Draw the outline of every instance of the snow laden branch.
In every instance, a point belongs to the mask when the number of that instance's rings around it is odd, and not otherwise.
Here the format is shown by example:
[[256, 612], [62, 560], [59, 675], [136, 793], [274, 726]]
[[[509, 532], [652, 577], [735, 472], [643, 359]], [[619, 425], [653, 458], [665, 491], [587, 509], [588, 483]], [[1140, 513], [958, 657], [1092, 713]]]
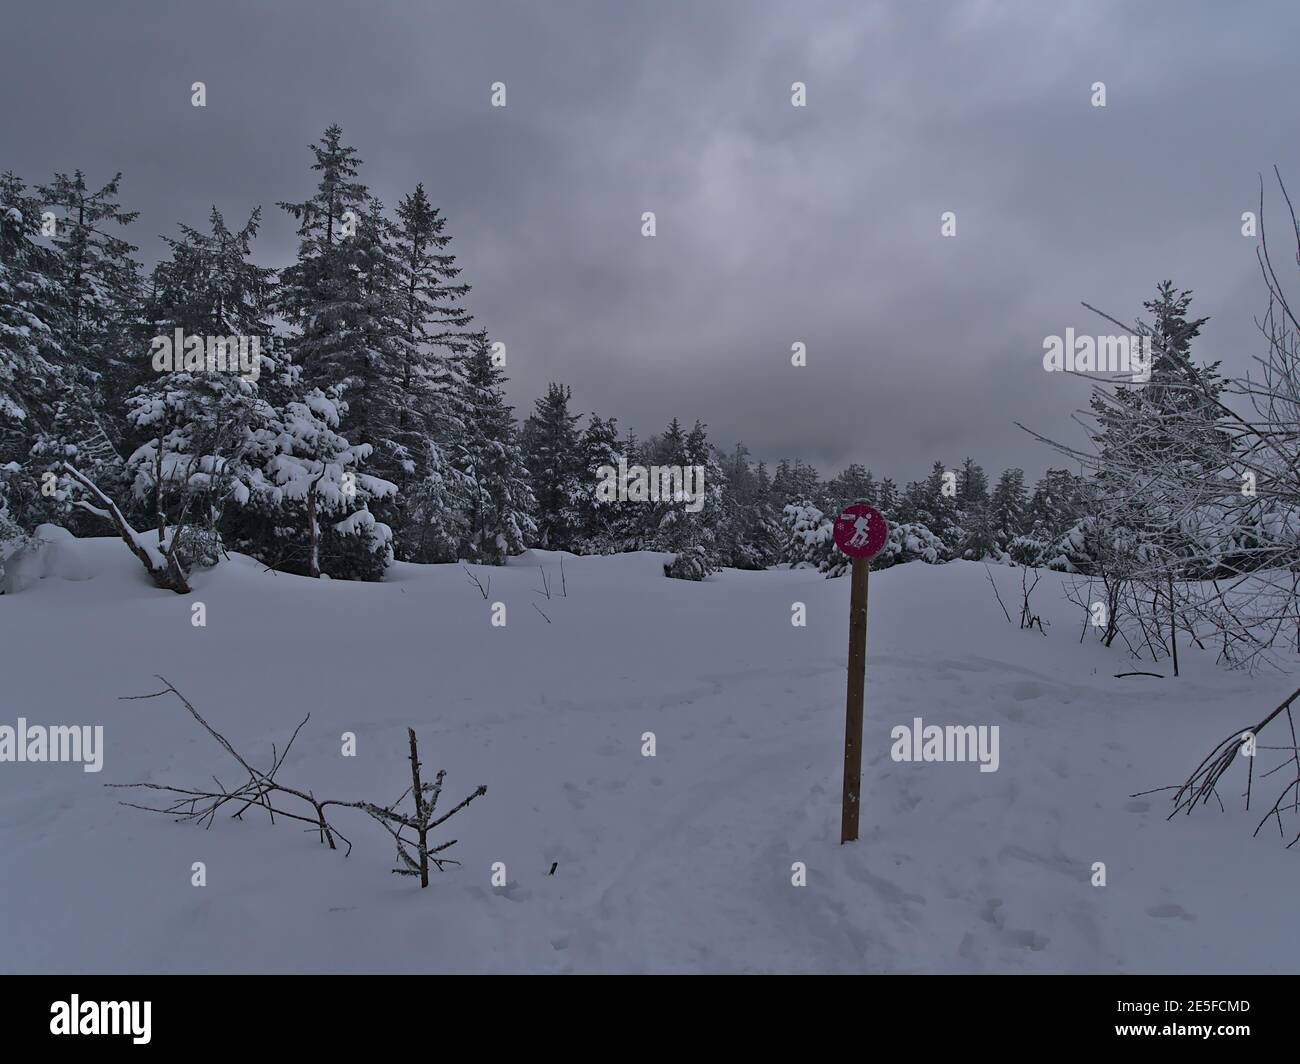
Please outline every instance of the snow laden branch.
[[168, 529], [164, 523], [159, 524], [157, 543], [151, 543], [148, 537], [133, 529], [118, 506], [86, 476], [70, 463], [64, 462], [62, 469], [90, 498], [75, 500], [75, 505], [87, 512], [110, 521], [121, 538], [142, 563], [157, 587], [186, 595], [191, 591], [185, 574], [177, 558], [177, 550], [181, 541], [174, 528]]
[[[1090, 560], [1083, 574], [1102, 585], [1097, 614], [1106, 645], [1120, 636], [1135, 655], [1170, 656], [1176, 676], [1178, 641], [1216, 646], [1221, 662], [1250, 667], [1269, 661], [1282, 647], [1300, 651], [1300, 337], [1295, 296], [1289, 296], [1276, 271], [1264, 223], [1264, 184], [1261, 176], [1259, 265], [1267, 296], [1267, 310], [1255, 321], [1265, 345], [1252, 370], [1240, 376], [1220, 378], [1216, 364], [1196, 365], [1188, 348], [1205, 320], [1186, 317], [1190, 293], [1177, 293], [1167, 281], [1153, 304], [1156, 324], [1126, 323], [1086, 303], [1082, 305], [1106, 321], [1149, 342], [1154, 356], [1145, 381], [1122, 383], [1091, 378], [1090, 412], [1076, 417], [1094, 446], [1079, 449], [1026, 429], [1091, 472], [1084, 520], [1069, 534], [1078, 553]], [[1297, 220], [1280, 173], [1276, 178], [1294, 229]]]
[[[126, 807], [170, 815], [178, 821], [194, 821], [209, 829], [218, 813], [228, 809], [232, 818], [242, 820], [245, 812], [253, 808], [265, 811], [272, 824], [279, 818], [306, 823], [330, 849], [337, 849], [336, 839], [347, 847], [345, 855], [351, 855], [352, 843], [326, 816], [330, 806], [361, 810], [379, 823], [395, 840], [401, 866], [394, 873], [420, 876], [422, 889], [428, 886], [430, 864], [442, 870], [445, 865], [460, 863], [438, 855], [456, 844], [457, 839], [433, 845], [428, 835], [487, 791], [483, 785], [446, 812], [436, 815], [446, 772], [439, 769], [434, 783], [422, 783], [415, 730], [408, 729], [412, 786], [386, 807], [371, 802], [318, 799], [313, 792], [283, 784], [277, 776], [297, 736], [310, 718], [310, 713], [298, 724], [281, 751], [272, 745], [270, 765], [264, 771], [251, 763], [219, 732], [209, 724], [186, 697], [161, 675], [157, 677], [165, 685], [161, 691], [138, 696], [124, 696], [124, 700], [144, 700], [173, 694], [195, 720], [235, 761], [246, 779], [229, 786], [213, 775], [214, 787], [185, 788], [151, 783], [110, 784], [106, 786], [122, 789], [147, 789], [170, 796], [157, 805], [123, 802]], [[415, 813], [402, 813], [398, 808], [408, 794], [414, 795]]]

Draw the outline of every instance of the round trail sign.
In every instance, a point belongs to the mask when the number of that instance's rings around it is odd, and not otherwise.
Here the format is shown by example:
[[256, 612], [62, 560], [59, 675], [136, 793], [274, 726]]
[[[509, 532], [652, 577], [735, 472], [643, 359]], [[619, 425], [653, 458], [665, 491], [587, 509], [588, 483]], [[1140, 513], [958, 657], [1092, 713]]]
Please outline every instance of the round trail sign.
[[870, 559], [883, 550], [888, 534], [888, 525], [883, 515], [873, 507], [864, 503], [854, 503], [844, 508], [833, 523], [833, 535], [836, 545], [844, 554], [856, 559]]

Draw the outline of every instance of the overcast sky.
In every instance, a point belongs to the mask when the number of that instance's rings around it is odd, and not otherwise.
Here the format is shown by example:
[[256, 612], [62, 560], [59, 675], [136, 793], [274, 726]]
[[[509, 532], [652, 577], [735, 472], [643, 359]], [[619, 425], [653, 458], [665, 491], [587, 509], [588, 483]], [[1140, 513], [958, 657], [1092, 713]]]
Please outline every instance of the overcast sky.
[[[509, 394], [522, 416], [551, 379], [571, 385], [577, 410], [612, 415], [642, 435], [699, 417], [722, 446], [742, 439], [759, 458], [804, 457], [827, 473], [855, 460], [904, 482], [970, 454], [992, 471], [1017, 464], [1036, 477], [1055, 457], [1011, 422], [1076, 438], [1069, 416], [1087, 400], [1083, 383], [1041, 369], [1045, 335], [1114, 331], [1078, 305], [1082, 299], [1130, 319], [1165, 276], [1196, 292], [1193, 309], [1213, 318], [1193, 352], [1236, 368], [1261, 351], [1251, 319], [1265, 307], [1251, 240], [1241, 236], [1241, 212], [1256, 207], [1259, 175], [1277, 163], [1299, 193], [1300, 4], [1280, 3], [1043, 3], [589, 2], [83, 2], [6, 0], [0, 49], [0, 165], [34, 183], [80, 166], [96, 184], [123, 171], [122, 202], [142, 213], [131, 234], [148, 262], [177, 222], [201, 223], [214, 203], [235, 223], [259, 203], [267, 216], [256, 256], [274, 266], [292, 259], [294, 229], [275, 201], [307, 198], [313, 185], [308, 146], [334, 121], [365, 162], [361, 176], [390, 207], [420, 180], [445, 214], [476, 319], [508, 347]], [[1279, 246], [1294, 240], [1273, 196], [1270, 232]], [[191, 82], [206, 82], [207, 108], [191, 107]], [[940, 237], [942, 212], [956, 212], [957, 236]], [[641, 212], [656, 212], [658, 235], [641, 236]], [[790, 366], [793, 342], [807, 343], [808, 366]], [[807, 107], [791, 106], [792, 82], [807, 83]], [[507, 107], [490, 107], [490, 85], [506, 84]], [[1091, 106], [1093, 82], [1106, 83], [1106, 107]], [[1278, 256], [1300, 283], [1290, 249]]]

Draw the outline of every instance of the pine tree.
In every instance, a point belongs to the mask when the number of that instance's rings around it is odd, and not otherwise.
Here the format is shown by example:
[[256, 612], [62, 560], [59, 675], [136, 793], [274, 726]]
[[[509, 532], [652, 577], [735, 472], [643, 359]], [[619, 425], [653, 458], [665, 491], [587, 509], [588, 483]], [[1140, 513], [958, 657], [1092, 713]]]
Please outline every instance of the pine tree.
[[783, 530], [780, 515], [771, 502], [771, 483], [766, 464], [760, 461], [755, 472], [752, 532], [749, 545], [752, 553], [748, 560], [754, 568], [766, 568], [779, 562], [784, 540]]
[[988, 479], [983, 469], [968, 456], [957, 476], [956, 506], [958, 513], [957, 520], [964, 533], [957, 546], [960, 557], [972, 560], [981, 560], [995, 548], [995, 541], [988, 514], [989, 504]]
[[70, 176], [56, 172], [53, 181], [39, 188], [39, 197], [56, 220], [53, 242], [61, 261], [61, 277], [66, 313], [59, 345], [88, 393], [77, 401], [92, 401], [97, 411], [119, 409], [119, 402], [144, 375], [145, 369], [123, 352], [135, 350], [137, 315], [141, 294], [139, 263], [131, 256], [139, 249], [115, 233], [135, 220], [139, 212], [125, 211], [117, 201], [122, 175], [118, 174], [98, 190], [92, 192], [79, 169]]
[[982, 511], [987, 505], [989, 500], [987, 476], [982, 468], [968, 456], [957, 475], [957, 485], [956, 500], [957, 508], [964, 513], [976, 513]]
[[897, 488], [892, 478], [884, 477], [881, 481], [878, 489], [876, 507], [888, 518], [894, 515], [899, 505], [899, 500]]
[[1077, 521], [1081, 513], [1083, 491], [1080, 478], [1066, 469], [1048, 469], [1045, 474], [1037, 483], [1030, 499], [1027, 518], [1030, 536], [1048, 543], [1058, 541]]
[[651, 464], [679, 468], [695, 477], [702, 471], [703, 485], [696, 478], [694, 502], [683, 497], [642, 506], [655, 524], [654, 541], [656, 549], [672, 553], [674, 557], [665, 564], [665, 575], [676, 578], [700, 580], [717, 568], [717, 528], [722, 518], [723, 478], [721, 467], [708, 444], [705, 426], [698, 419], [688, 434], [675, 416], [666, 431], [653, 443]]
[[[229, 501], [243, 506], [251, 496], [249, 485], [257, 465], [255, 436], [272, 411], [259, 394], [257, 381], [263, 369], [271, 366], [269, 317], [274, 288], [273, 271], [251, 262], [251, 244], [259, 228], [260, 209], [237, 231], [230, 230], [216, 207], [210, 211], [208, 232], [181, 224], [181, 238], [168, 238], [171, 255], [153, 270], [151, 294], [145, 305], [155, 338], [149, 348], [159, 358], [149, 378], [134, 389], [127, 402], [129, 424], [139, 445], [126, 462], [134, 478], [133, 492], [138, 504], [149, 507], [148, 517], [183, 526], [179, 562], [186, 571], [195, 563], [215, 564], [219, 550], [218, 527]], [[141, 350], [133, 361], [151, 366], [152, 358]], [[179, 349], [175, 343], [177, 330], [186, 340]], [[252, 371], [240, 372], [240, 358]]]
[[42, 222], [53, 222], [51, 292], [56, 293], [59, 311], [52, 328], [59, 369], [53, 415], [33, 440], [28, 470], [32, 478], [55, 472], [60, 476], [58, 495], [48, 502], [74, 531], [92, 534], [103, 526], [73, 501], [61, 463], [70, 462], [112, 498], [123, 498], [128, 480], [125, 458], [129, 428], [123, 415], [128, 390], [148, 373], [148, 358], [141, 360], [140, 269], [132, 255], [137, 249], [116, 233], [138, 217], [117, 203], [121, 174], [93, 192], [79, 169], [70, 176], [60, 173], [36, 191], [43, 206]]
[[874, 506], [877, 500], [878, 488], [871, 471], [859, 464], [853, 463], [831, 480], [827, 486], [828, 501], [831, 505], [831, 509], [837, 512], [847, 505], [857, 502], [864, 502]]
[[782, 506], [791, 501], [820, 500], [824, 493], [817, 470], [813, 466], [797, 459], [793, 463], [786, 459], [782, 459], [772, 480], [773, 505]]
[[[359, 390], [372, 382], [374, 353], [368, 345], [373, 323], [391, 327], [390, 342], [400, 333], [389, 316], [396, 310], [389, 301], [394, 291], [379, 291], [387, 263], [377, 262], [387, 232], [377, 218], [368, 190], [356, 179], [360, 164], [355, 149], [343, 145], [341, 127], [330, 125], [319, 144], [310, 146], [316, 161], [311, 168], [321, 173], [315, 194], [305, 202], [278, 204], [298, 221], [299, 247], [296, 262], [282, 271], [279, 310], [300, 331], [289, 343], [293, 363], [317, 386], [343, 385], [346, 390]], [[383, 320], [380, 324], [368, 321], [377, 310]]]
[[762, 569], [778, 561], [784, 540], [781, 524], [769, 500], [771, 486], [765, 464], [760, 462], [756, 468], [750, 463], [748, 449], [739, 442], [721, 466], [725, 486], [722, 505], [722, 517], [716, 532], [720, 559], [723, 564], [750, 570]]
[[[1125, 548], [1113, 556], [1114, 567], [1131, 562], [1150, 572], [1161, 567], [1207, 575], [1218, 563], [1187, 536], [1182, 515], [1188, 500], [1187, 482], [1210, 484], [1223, 475], [1232, 481], [1236, 455], [1229, 435], [1223, 426], [1226, 415], [1217, 402], [1224, 385], [1217, 371], [1218, 363], [1195, 366], [1189, 348], [1207, 318], [1188, 319], [1192, 292], [1177, 290], [1170, 280], [1159, 283], [1156, 298], [1143, 304], [1154, 320], [1138, 327], [1150, 337], [1154, 356], [1148, 381], [1129, 386], [1116, 386], [1112, 393], [1096, 390], [1090, 403], [1098, 426], [1093, 438], [1098, 451], [1091, 511], [1100, 528], [1114, 529]], [[1130, 534], [1137, 546], [1129, 550]]]
[[959, 544], [965, 537], [965, 530], [960, 527], [956, 496], [958, 483], [954, 483], [955, 478], [942, 461], [935, 461], [924, 485], [922, 493], [923, 508], [916, 518], [947, 544]]
[[[332, 124], [312, 151], [319, 176], [315, 193], [306, 201], [279, 204], [299, 222], [297, 261], [281, 273], [280, 312], [297, 330], [285, 343], [288, 360], [302, 377], [296, 402], [303, 404], [317, 389], [340, 419], [337, 427], [326, 418], [323, 429], [307, 434], [312, 441], [328, 442], [327, 428], [348, 442], [344, 449], [367, 459], [376, 481], [394, 489], [372, 493], [377, 513], [350, 521], [339, 548], [359, 552], [351, 561], [334, 561], [335, 569], [370, 577], [375, 573], [376, 541], [391, 537], [391, 527], [380, 517], [402, 518], [395, 482], [416, 476], [420, 464], [409, 448], [409, 426], [403, 427], [405, 366], [412, 357], [408, 282], [405, 290], [398, 230], [358, 178], [361, 163], [354, 148], [343, 144], [341, 127]], [[418, 458], [434, 464], [433, 457], [417, 447]], [[332, 460], [322, 453], [317, 459], [332, 468]]]
[[430, 202], [421, 183], [398, 204], [394, 248], [402, 330], [399, 340], [401, 402], [392, 436], [397, 459], [391, 472], [399, 491], [390, 509], [398, 557], [416, 561], [451, 561], [463, 530], [453, 509], [457, 478], [447, 458], [446, 443], [464, 427], [452, 410], [453, 377], [463, 366], [456, 356], [468, 350], [469, 335], [464, 331], [472, 319], [461, 303], [470, 286], [455, 281], [461, 272], [447, 248], [451, 238], [444, 232], [446, 220]]
[[1026, 502], [1026, 490], [1024, 484], [1024, 474], [1021, 469], [1006, 469], [999, 478], [991, 496], [989, 508], [989, 526], [998, 549], [1005, 551], [1014, 539], [1024, 531]]
[[13, 173], [0, 174], [0, 463], [25, 461], [36, 434], [51, 428], [60, 389], [59, 366], [65, 357], [58, 338], [65, 330], [59, 296], [57, 255], [39, 243], [41, 206]]
[[551, 382], [545, 395], [535, 401], [535, 411], [525, 421], [521, 437], [524, 460], [530, 475], [530, 484], [536, 504], [535, 516], [540, 546], [556, 550], [571, 550], [582, 523], [581, 509], [585, 474], [585, 457], [580, 447], [577, 426], [581, 416], [569, 413], [570, 388]]
[[578, 535], [573, 549], [579, 553], [616, 553], [621, 547], [621, 531], [626, 522], [625, 511], [628, 503], [605, 500], [597, 490], [602, 480], [600, 471], [604, 468], [618, 469], [620, 459], [624, 454], [615, 419], [604, 419], [592, 412], [580, 437], [581, 469], [577, 506], [579, 521]]
[[448, 459], [460, 476], [466, 527], [460, 549], [460, 556], [480, 563], [503, 564], [506, 557], [523, 551], [538, 529], [531, 515], [535, 505], [511, 407], [504, 401], [504, 373], [494, 363], [486, 333], [474, 336], [470, 351], [464, 358], [464, 375], [460, 378], [456, 407], [466, 426]]

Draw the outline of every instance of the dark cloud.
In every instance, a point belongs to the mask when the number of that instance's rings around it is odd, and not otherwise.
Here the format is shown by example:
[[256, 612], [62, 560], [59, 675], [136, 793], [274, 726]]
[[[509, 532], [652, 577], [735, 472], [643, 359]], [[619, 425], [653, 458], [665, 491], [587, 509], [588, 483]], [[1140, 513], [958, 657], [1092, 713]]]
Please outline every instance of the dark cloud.
[[[803, 456], [829, 470], [856, 459], [905, 480], [970, 453], [991, 468], [1018, 463], [1037, 474], [1053, 457], [1013, 427], [1013, 419], [1065, 434], [1084, 389], [1040, 369], [1042, 337], [1065, 330], [1107, 331], [1078, 305], [1082, 298], [1130, 317], [1164, 276], [1197, 291], [1196, 310], [1213, 316], [1198, 353], [1240, 368], [1258, 349], [1251, 318], [1262, 307], [1251, 242], [1239, 236], [1240, 213], [1256, 205], [1258, 172], [1278, 163], [1300, 188], [1300, 155], [1293, 120], [1298, 13], [1293, 4], [1147, 3], [522, 3], [81, 3], [9, 1], [0, 53], [0, 163], [33, 181], [79, 166], [96, 180], [124, 171], [123, 201], [142, 210], [135, 236], [150, 256], [177, 221], [199, 221], [212, 203], [234, 216], [262, 203], [267, 220], [257, 253], [267, 263], [284, 263], [294, 250], [292, 226], [272, 205], [308, 192], [308, 144], [336, 120], [366, 162], [364, 177], [389, 205], [421, 180], [447, 215], [478, 319], [510, 347], [511, 397], [524, 410], [552, 378], [572, 384], [577, 402], [647, 434], [675, 416], [706, 419], [718, 443], [743, 439], [759, 456]], [[489, 108], [489, 84], [507, 83], [508, 108]], [[958, 237], [939, 238], [942, 211], [957, 212]], [[208, 108], [189, 106], [192, 81], [207, 82]], [[808, 108], [790, 107], [791, 82], [807, 82]], [[793, 341], [808, 343], [809, 366], [788, 365]], [[640, 214], [656, 211], [659, 236], [640, 237]], [[1092, 82], [1106, 82], [1108, 107], [1089, 106]]]

